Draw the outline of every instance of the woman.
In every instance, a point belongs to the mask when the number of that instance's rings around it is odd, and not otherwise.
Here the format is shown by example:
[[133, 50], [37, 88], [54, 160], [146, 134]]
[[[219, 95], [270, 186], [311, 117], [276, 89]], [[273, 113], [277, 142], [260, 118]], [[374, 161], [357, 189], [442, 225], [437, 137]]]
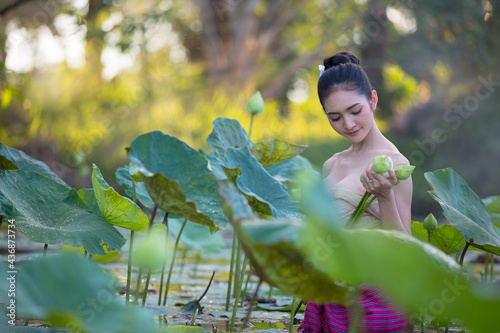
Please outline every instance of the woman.
[[[383, 154], [392, 158], [394, 165], [410, 163], [389, 140], [385, 138], [378, 128], [374, 116], [378, 100], [377, 92], [373, 90], [366, 74], [360, 65], [359, 59], [351, 52], [341, 52], [324, 60], [324, 66], [318, 84], [318, 93], [320, 101], [330, 124], [335, 131], [350, 140], [352, 144], [347, 150], [335, 154], [323, 164], [323, 174], [330, 190], [336, 195], [336, 207], [346, 220], [353, 212], [365, 191], [375, 194], [376, 198], [357, 224], [363, 226], [398, 230], [411, 234], [411, 214], [412, 182], [410, 178], [395, 186], [397, 178], [393, 171], [389, 171], [389, 179], [374, 172], [371, 167], [371, 162], [375, 156]], [[381, 332], [411, 332], [413, 327], [409, 322], [407, 313], [391, 300], [387, 293], [377, 286], [361, 285], [357, 303], [361, 314], [357, 326], [356, 332], [376, 333]], [[351, 320], [352, 309], [339, 304], [329, 304], [321, 305], [310, 301], [307, 306], [305, 318], [297, 330], [304, 333], [339, 332], [348, 332]], [[362, 173], [362, 185], [359, 179]]]

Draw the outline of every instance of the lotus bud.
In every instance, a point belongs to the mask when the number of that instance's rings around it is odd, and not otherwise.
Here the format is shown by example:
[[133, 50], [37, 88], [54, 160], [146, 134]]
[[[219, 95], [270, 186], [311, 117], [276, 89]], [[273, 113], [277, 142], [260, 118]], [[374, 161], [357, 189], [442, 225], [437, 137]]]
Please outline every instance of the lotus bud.
[[390, 177], [388, 171], [393, 169], [393, 162], [391, 158], [389, 156], [383, 155], [377, 155], [373, 160], [372, 169], [377, 173], [381, 174], [386, 178]]
[[261, 91], [257, 91], [248, 101], [246, 107], [249, 112], [254, 115], [260, 114], [263, 111], [264, 107], [264, 101], [260, 92]]
[[423, 225], [426, 230], [431, 231], [432, 231], [437, 228], [437, 221], [433, 214], [431, 212], [424, 220]]
[[481, 277], [484, 277], [486, 273], [484, 269], [482, 268], [480, 272]]
[[395, 173], [398, 180], [394, 185], [398, 185], [402, 180], [405, 180], [409, 178], [415, 168], [416, 167], [411, 165], [405, 164], [400, 164], [393, 168]]

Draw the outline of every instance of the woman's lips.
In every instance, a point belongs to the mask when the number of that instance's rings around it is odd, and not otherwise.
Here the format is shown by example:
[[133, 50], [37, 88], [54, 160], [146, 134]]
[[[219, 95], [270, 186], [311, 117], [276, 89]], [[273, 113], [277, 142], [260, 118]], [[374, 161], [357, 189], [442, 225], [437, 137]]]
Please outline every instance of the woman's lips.
[[346, 133], [349, 135], [355, 135], [361, 130], [359, 129], [357, 130], [352, 132]]

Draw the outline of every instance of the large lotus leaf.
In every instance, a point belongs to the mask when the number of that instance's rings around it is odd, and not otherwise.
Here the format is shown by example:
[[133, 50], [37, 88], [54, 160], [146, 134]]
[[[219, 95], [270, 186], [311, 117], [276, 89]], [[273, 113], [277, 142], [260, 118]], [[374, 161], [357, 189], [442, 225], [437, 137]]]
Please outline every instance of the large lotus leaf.
[[80, 198], [85, 204], [91, 212], [92, 212], [98, 216], [102, 216], [93, 188], [83, 188], [79, 190], [78, 189], [77, 193]]
[[[435, 246], [447, 254], [451, 254], [456, 252], [462, 250], [466, 244], [465, 240], [462, 234], [452, 225], [439, 225], [436, 229], [432, 231], [431, 238], [431, 244]], [[411, 230], [412, 228], [412, 235], [418, 239], [424, 242], [428, 242], [428, 231], [423, 227], [423, 223], [416, 221], [412, 221]]]
[[250, 139], [246, 131], [242, 127], [238, 120], [229, 118], [219, 117], [212, 122], [213, 130], [207, 138], [207, 145], [214, 151], [223, 154], [228, 148], [254, 147], [254, 143]]
[[488, 211], [489, 211], [493, 218], [493, 223], [498, 227], [500, 227], [500, 195], [496, 196], [492, 196], [485, 199], [483, 199], [484, 205], [485, 204]]
[[[130, 166], [125, 166], [117, 169], [115, 174], [117, 182], [124, 187], [125, 193], [131, 198], [133, 198], [133, 185], [132, 183], [133, 179], [130, 173]], [[135, 182], [136, 199], [140, 201], [144, 206], [150, 209], [154, 209], [154, 205], [155, 205], [148, 192], [145, 185], [142, 181], [140, 182]]]
[[284, 293], [307, 300], [316, 300], [320, 302], [334, 301], [343, 304], [349, 304], [352, 300], [354, 289], [343, 281], [335, 280], [318, 270], [312, 269], [309, 257], [304, 254], [303, 245], [300, 241], [300, 237], [305, 231], [305, 226], [302, 221], [285, 219], [269, 220], [262, 220], [257, 217], [250, 207], [245, 197], [236, 189], [232, 183], [227, 183], [221, 186], [220, 194], [223, 199], [228, 216], [237, 233], [240, 242], [258, 276], [268, 283], [278, 288]]
[[93, 165], [92, 181], [95, 197], [103, 218], [105, 219], [111, 224], [131, 230], [138, 231], [145, 231], [149, 224], [149, 219], [136, 204], [129, 199], [121, 196], [113, 188], [109, 186], [103, 178], [98, 166]]
[[307, 145], [299, 145], [291, 144], [283, 140], [279, 139], [275, 139], [268, 142], [259, 142], [249, 149], [252, 154], [264, 167], [268, 167], [279, 163], [294, 157], [302, 153], [307, 147]]
[[198, 151], [205, 156], [209, 163], [209, 168], [213, 171], [215, 175], [218, 179], [223, 180], [227, 179], [227, 177], [224, 171], [219, 163], [217, 156], [218, 156], [218, 153], [216, 152], [209, 153], [201, 149]]
[[[51, 244], [63, 244], [75, 247], [84, 247], [90, 254], [105, 255], [103, 246], [107, 246], [108, 250], [114, 250], [124, 246], [125, 240], [119, 232], [103, 218], [91, 212], [87, 204], [83, 202], [76, 191], [37, 173], [18, 170], [8, 170], [0, 175], [0, 192], [13, 206], [11, 213], [6, 217], [15, 219], [16, 230], [35, 242]], [[6, 211], [2, 207], [0, 211]]]
[[[16, 290], [15, 300], [17, 316], [42, 320], [56, 327], [60, 327], [70, 331], [120, 333], [131, 332], [155, 332], [155, 324], [150, 314], [136, 306], [126, 306], [116, 295], [116, 282], [112, 275], [101, 270], [96, 264], [80, 255], [72, 254], [59, 254], [36, 257], [30, 261], [19, 264], [15, 278]], [[7, 299], [8, 283], [8, 269], [3, 265], [0, 274], [0, 289], [3, 299]]]
[[5, 146], [0, 143], [0, 170], [16, 170], [18, 169], [26, 171], [30, 171], [38, 173], [48, 177], [49, 178], [68, 187], [70, 187], [54, 173], [50, 169], [44, 162], [37, 160], [33, 158], [21, 151], [10, 147]]
[[[305, 229], [306, 252], [314, 269], [317, 269], [329, 274], [332, 278], [344, 280], [354, 284], [364, 283], [381, 285], [401, 305], [412, 313], [418, 312], [426, 315], [462, 319], [468, 328], [475, 329], [479, 332], [489, 332], [498, 331], [500, 327], [496, 314], [500, 305], [500, 294], [496, 291], [482, 292], [479, 283], [464, 273], [451, 257], [434, 247], [400, 231], [373, 229], [345, 229], [325, 214], [316, 212], [322, 206], [327, 213], [332, 207], [324, 188], [321, 193], [313, 195], [315, 203], [308, 215], [314, 217], [309, 220]], [[304, 192], [303, 196], [308, 197], [310, 193]]]
[[209, 226], [212, 232], [217, 229], [221, 229], [227, 222], [227, 218], [223, 212], [221, 200], [218, 191], [219, 186], [215, 175], [207, 167], [207, 161], [205, 157], [178, 139], [157, 131], [142, 135], [135, 139], [130, 148], [127, 149], [130, 160], [139, 171], [151, 197], [159, 208], [167, 212], [187, 218], [193, 222]]
[[235, 149], [229, 148], [224, 157], [220, 156], [219, 160], [229, 180], [237, 185], [237, 186], [246, 196], [251, 206], [259, 213], [265, 215], [271, 215], [276, 218], [280, 217], [301, 218], [302, 214], [300, 213], [298, 203], [293, 199], [285, 186], [270, 175], [265, 169], [251, 154], [248, 148]]
[[320, 177], [319, 172], [315, 170], [310, 163], [309, 160], [299, 155], [287, 160], [271, 166], [265, 169], [277, 180], [283, 182], [287, 181], [291, 181], [295, 182], [298, 180], [297, 177], [299, 172], [305, 172], [311, 178], [319, 179]]
[[[181, 235], [180, 242], [186, 249], [218, 253], [226, 247], [225, 241], [219, 233], [215, 233], [211, 234], [209, 227], [187, 221]], [[169, 234], [174, 243], [178, 235], [184, 221], [184, 219], [169, 219], [168, 222]]]
[[429, 192], [434, 199], [440, 204], [443, 209], [443, 213], [451, 224], [459, 230], [467, 241], [477, 248], [500, 255], [500, 238], [495, 231], [492, 221], [492, 217], [483, 202], [461, 177], [451, 169], [447, 168], [431, 172], [426, 172], [424, 175], [433, 190]]

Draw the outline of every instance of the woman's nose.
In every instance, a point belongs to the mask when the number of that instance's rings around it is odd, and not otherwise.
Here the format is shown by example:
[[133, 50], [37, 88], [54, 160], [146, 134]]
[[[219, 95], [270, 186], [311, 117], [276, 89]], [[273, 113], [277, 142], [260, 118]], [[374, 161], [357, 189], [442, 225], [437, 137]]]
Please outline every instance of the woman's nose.
[[354, 128], [355, 127], [355, 123], [352, 117], [348, 116], [346, 118], [345, 116], [344, 125], [345, 129], [349, 130]]

